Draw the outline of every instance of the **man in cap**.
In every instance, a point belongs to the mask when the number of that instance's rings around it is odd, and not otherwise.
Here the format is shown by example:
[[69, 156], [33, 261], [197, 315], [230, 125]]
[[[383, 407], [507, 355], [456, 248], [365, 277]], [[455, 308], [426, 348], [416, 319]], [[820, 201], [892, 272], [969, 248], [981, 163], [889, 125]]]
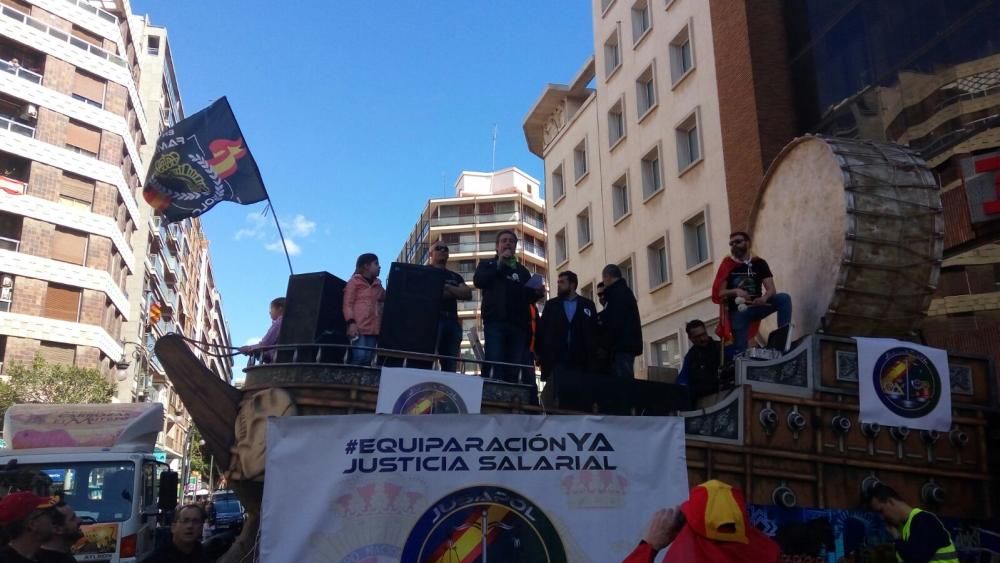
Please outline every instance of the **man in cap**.
[[0, 502], [0, 524], [9, 539], [8, 544], [0, 549], [0, 562], [7, 563], [35, 562], [43, 543], [51, 539], [57, 526], [64, 525], [64, 517], [55, 507], [59, 500], [55, 497], [43, 497], [30, 492], [17, 492], [6, 495]]

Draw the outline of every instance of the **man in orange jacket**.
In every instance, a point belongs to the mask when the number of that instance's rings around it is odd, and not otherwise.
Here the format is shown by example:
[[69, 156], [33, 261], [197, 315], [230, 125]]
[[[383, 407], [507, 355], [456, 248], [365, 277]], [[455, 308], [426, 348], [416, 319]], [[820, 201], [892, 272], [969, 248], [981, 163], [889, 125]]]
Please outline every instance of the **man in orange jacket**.
[[711, 480], [692, 489], [689, 500], [682, 504], [679, 510], [663, 509], [655, 513], [641, 542], [622, 563], [652, 563], [661, 549], [671, 546], [662, 563], [779, 563], [780, 549], [773, 541], [750, 524], [744, 498], [739, 490], [717, 480]]

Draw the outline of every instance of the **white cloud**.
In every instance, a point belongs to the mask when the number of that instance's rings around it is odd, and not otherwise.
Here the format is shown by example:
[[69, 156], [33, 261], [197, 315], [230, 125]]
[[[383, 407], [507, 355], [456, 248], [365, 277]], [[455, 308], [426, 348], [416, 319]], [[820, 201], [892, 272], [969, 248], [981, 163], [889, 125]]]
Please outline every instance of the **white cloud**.
[[[286, 238], [287, 251], [290, 256], [298, 256], [301, 252], [301, 247], [292, 238]], [[265, 247], [269, 251], [281, 253], [285, 251], [280, 240], [276, 240], [276, 241], [266, 244]]]
[[[252, 212], [247, 215], [244, 227], [234, 233], [234, 240], [254, 240], [263, 241], [265, 250], [281, 253], [285, 252], [277, 231], [273, 226], [271, 217], [257, 212]], [[281, 220], [289, 255], [298, 255], [303, 251], [299, 241], [310, 236], [316, 232], [317, 224], [302, 214], [297, 214], [289, 220], [285, 219]]]
[[289, 230], [291, 236], [295, 237], [304, 238], [309, 236], [316, 230], [316, 223], [308, 219], [303, 214], [298, 214], [293, 217], [290, 223], [286, 225], [285, 221], [281, 221], [284, 227]]

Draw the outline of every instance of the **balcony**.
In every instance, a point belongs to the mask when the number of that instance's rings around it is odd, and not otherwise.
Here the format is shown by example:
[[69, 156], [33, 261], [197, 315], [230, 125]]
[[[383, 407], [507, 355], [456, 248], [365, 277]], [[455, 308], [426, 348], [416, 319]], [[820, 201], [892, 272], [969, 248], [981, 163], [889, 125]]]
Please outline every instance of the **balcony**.
[[168, 235], [166, 239], [168, 243], [172, 245], [175, 251], [179, 250], [181, 232], [181, 228], [176, 224], [171, 224], [167, 226], [167, 231]]
[[27, 137], [34, 138], [36, 129], [32, 126], [26, 124], [11, 116], [0, 114], [0, 129], [4, 129]]
[[33, 83], [41, 85], [43, 78], [41, 74], [35, 72], [6, 60], [0, 58], [0, 71], [6, 72]]
[[22, 195], [26, 192], [27, 182], [4, 176], [0, 176], [0, 192], [1, 192], [11, 195]]
[[122, 67], [127, 67], [126, 61], [121, 57], [48, 25], [41, 21], [3, 4], [0, 8], [0, 15], [10, 18], [66, 43]]
[[545, 259], [546, 257], [545, 247], [541, 245], [526, 242], [521, 245], [521, 247], [524, 251], [540, 258]]
[[109, 22], [116, 25], [118, 24], [118, 17], [107, 11], [90, 5], [87, 0], [65, 0], [69, 3], [72, 4]]
[[518, 221], [519, 214], [515, 212], [507, 213], [449, 216], [432, 218], [429, 223], [433, 227], [439, 227], [463, 225], [472, 225], [511, 222]]
[[451, 255], [462, 253], [489, 252], [495, 252], [496, 246], [495, 242], [464, 242], [462, 243], [448, 243], [449, 250]]
[[526, 224], [530, 225], [542, 231], [546, 230], [545, 229], [545, 223], [542, 217], [539, 217], [526, 213], [522, 215], [522, 221]]
[[177, 272], [177, 259], [168, 252], [163, 254], [164, 258], [163, 262], [164, 266], [164, 280], [170, 284], [174, 284], [178, 281]]

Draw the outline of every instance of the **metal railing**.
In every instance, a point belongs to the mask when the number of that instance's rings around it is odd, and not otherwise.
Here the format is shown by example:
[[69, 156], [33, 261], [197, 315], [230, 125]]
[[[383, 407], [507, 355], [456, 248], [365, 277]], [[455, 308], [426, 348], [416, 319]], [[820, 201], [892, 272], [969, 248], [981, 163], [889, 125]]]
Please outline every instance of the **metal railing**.
[[536, 217], [525, 212], [522, 216], [522, 221], [527, 224], [534, 226], [541, 230], [545, 230], [545, 224], [544, 220], [540, 217]]
[[507, 222], [514, 222], [518, 221], [519, 216], [518, 212], [509, 212], [507, 213], [479, 214], [475, 215], [444, 216], [432, 218], [430, 221], [431, 226], [449, 226], [469, 224], [477, 224]]
[[43, 79], [42, 75], [33, 71], [27, 69], [22, 66], [13, 64], [12, 62], [2, 59], [0, 59], [0, 71], [3, 71], [36, 84], [41, 84]]
[[86, 0], [66, 0], [71, 4], [73, 4], [82, 9], [90, 13], [94, 14], [103, 19], [117, 25], [118, 21], [118, 17], [110, 12], [89, 4]]
[[[275, 365], [323, 365], [369, 367], [379, 367], [393, 363], [393, 359], [399, 363], [399, 367], [424, 367], [442, 359], [455, 361], [460, 368], [457, 372], [473, 375], [468, 368], [469, 364], [482, 373], [491, 373], [483, 379], [535, 386], [535, 366], [525, 364], [506, 362], [493, 362], [465, 357], [456, 357], [374, 347], [353, 346], [348, 344], [298, 344], [257, 347], [250, 353], [246, 370]], [[351, 349], [372, 352], [375, 357], [371, 365], [357, 365], [349, 362]], [[516, 371], [517, 382], [494, 377], [495, 371], [503, 370], [509, 375], [512, 371]]]
[[6, 237], [0, 237], [0, 250], [7, 250], [17, 252], [19, 249], [20, 240]]
[[466, 242], [464, 243], [448, 243], [449, 250], [451, 254], [459, 253], [478, 252], [495, 252], [496, 248], [495, 242]]
[[525, 252], [531, 253], [542, 258], [546, 258], [545, 247], [543, 246], [530, 243], [523, 243], [522, 247]]
[[126, 61], [121, 57], [48, 25], [41, 21], [8, 6], [4, 5], [0, 7], [0, 14], [25, 24], [39, 31], [87, 52], [98, 57], [102, 58], [122, 67], [127, 67]]
[[35, 128], [17, 121], [15, 117], [0, 114], [0, 128], [4, 128], [12, 132], [32, 138], [34, 138], [36, 129]]

